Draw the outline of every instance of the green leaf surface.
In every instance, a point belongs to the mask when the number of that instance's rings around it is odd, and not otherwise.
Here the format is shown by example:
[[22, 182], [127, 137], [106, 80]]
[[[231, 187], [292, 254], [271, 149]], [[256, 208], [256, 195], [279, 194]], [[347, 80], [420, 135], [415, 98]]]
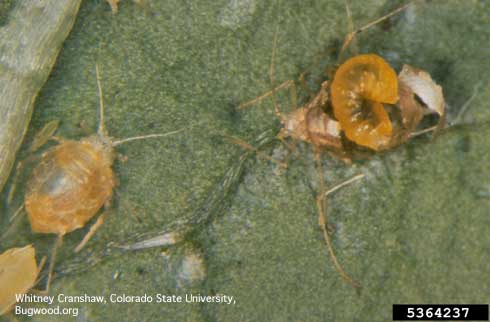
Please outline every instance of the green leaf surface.
[[[336, 255], [345, 270], [363, 285], [359, 292], [341, 280], [331, 261], [318, 225], [315, 200], [318, 178], [311, 146], [297, 142], [294, 154], [278, 141], [261, 148], [261, 152], [288, 161], [287, 171], [262, 158], [250, 156], [237, 168], [244, 150], [223, 137], [223, 132], [253, 143], [266, 129], [280, 130], [270, 98], [241, 112], [235, 109], [240, 103], [256, 97], [272, 88], [268, 77], [274, 34], [278, 30], [275, 83], [297, 78], [305, 70], [308, 86], [317, 91], [326, 68], [335, 68], [336, 55], [349, 26], [343, 0], [274, 1], [238, 0], [198, 1], [147, 1], [141, 5], [121, 0], [118, 14], [113, 16], [107, 3], [99, 0], [86, 0], [49, 79], [37, 100], [24, 151], [37, 131], [50, 120], [61, 120], [57, 136], [77, 139], [84, 136], [82, 122], [94, 133], [98, 120], [98, 99], [94, 63], [99, 65], [106, 109], [106, 125], [110, 135], [118, 138], [190, 128], [174, 136], [124, 144], [117, 150], [128, 158], [124, 163], [117, 161], [113, 168], [119, 179], [113, 210], [104, 225], [78, 256], [72, 251], [89, 227], [67, 235], [57, 261], [57, 275], [51, 293], [77, 295], [121, 295], [192, 294], [233, 296], [237, 304], [195, 303], [115, 303], [111, 304], [59, 303], [64, 307], [79, 307], [79, 317], [55, 316], [58, 321], [390, 321], [393, 303], [488, 303], [490, 264], [490, 126], [490, 59], [490, 2], [457, 0], [415, 1], [404, 13], [361, 34], [356, 43], [359, 53], [375, 53], [387, 59], [398, 72], [404, 63], [426, 70], [442, 86], [451, 120], [477, 89], [464, 119], [467, 125], [455, 127], [433, 140], [428, 136], [419, 137], [394, 150], [348, 166], [324, 153], [323, 160], [327, 187], [363, 172], [367, 177], [334, 193], [328, 200], [328, 213]], [[151, 237], [172, 223], [195, 214], [209, 216], [208, 221], [198, 225], [181, 244], [124, 253], [107, 247], [107, 243], [125, 244], [145, 233]], [[354, 26], [362, 26], [402, 4], [398, 1], [360, 0], [350, 2]], [[26, 217], [21, 220], [9, 240], [2, 242], [2, 249], [34, 242], [39, 258], [48, 253], [55, 237], [31, 233]], [[226, 194], [216, 194], [212, 208], [203, 207], [230, 168], [238, 173]], [[278, 94], [282, 109], [292, 108], [286, 90]], [[40, 315], [20, 321], [52, 321], [53, 317]], [[305, 103], [309, 93], [299, 86], [298, 101]], [[22, 188], [13, 202], [22, 203]]]

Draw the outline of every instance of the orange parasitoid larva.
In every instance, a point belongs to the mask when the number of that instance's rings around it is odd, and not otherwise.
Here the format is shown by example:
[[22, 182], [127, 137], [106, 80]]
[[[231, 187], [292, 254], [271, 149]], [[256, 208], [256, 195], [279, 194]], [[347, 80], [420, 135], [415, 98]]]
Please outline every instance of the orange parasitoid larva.
[[331, 97], [334, 114], [348, 139], [362, 146], [368, 147], [374, 150], [381, 150], [387, 148], [392, 136], [392, 124], [383, 104], [395, 104], [398, 100], [398, 82], [396, 73], [390, 65], [380, 56], [372, 54], [356, 56], [346, 61], [337, 69], [331, 87]]

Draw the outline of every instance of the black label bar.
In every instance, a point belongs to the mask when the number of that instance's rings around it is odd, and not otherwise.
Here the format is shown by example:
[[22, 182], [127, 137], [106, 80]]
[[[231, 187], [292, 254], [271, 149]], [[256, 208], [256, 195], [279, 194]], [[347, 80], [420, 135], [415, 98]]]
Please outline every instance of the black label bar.
[[468, 321], [489, 321], [489, 304], [467, 304], [469, 305], [451, 304], [393, 304], [393, 320], [396, 321]]

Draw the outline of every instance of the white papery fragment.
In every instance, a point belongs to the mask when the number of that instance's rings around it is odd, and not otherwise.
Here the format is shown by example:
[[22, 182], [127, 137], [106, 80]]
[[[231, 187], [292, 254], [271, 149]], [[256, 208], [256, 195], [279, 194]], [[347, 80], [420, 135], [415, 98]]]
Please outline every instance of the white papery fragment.
[[429, 74], [422, 70], [412, 67], [408, 65], [404, 65], [402, 70], [398, 76], [399, 80], [401, 81], [411, 89], [415, 95], [419, 97], [426, 106], [430, 113], [437, 113], [442, 117], [445, 112], [445, 104], [441, 86], [434, 82]]

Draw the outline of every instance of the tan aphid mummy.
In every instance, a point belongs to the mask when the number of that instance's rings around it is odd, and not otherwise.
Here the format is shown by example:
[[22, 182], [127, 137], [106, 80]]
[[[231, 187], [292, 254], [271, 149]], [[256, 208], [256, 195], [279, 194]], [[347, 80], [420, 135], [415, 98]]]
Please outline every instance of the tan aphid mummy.
[[[109, 136], [104, 126], [104, 108], [97, 64], [96, 71], [100, 102], [100, 119], [97, 133], [77, 141], [61, 139], [59, 144], [49, 149], [43, 154], [40, 162], [34, 169], [28, 181], [24, 202], [33, 233], [50, 233], [58, 235], [58, 239], [55, 245], [52, 256], [54, 258], [56, 253], [56, 249], [60, 244], [64, 235], [83, 226], [98, 213], [101, 208], [109, 205], [116, 185], [116, 179], [112, 169], [115, 156], [114, 147], [127, 142], [149, 138], [162, 137], [177, 133], [184, 129], [162, 134], [153, 134], [115, 140]], [[105, 212], [92, 227], [76, 250], [80, 250], [103, 221]], [[54, 261], [52, 258], [48, 278], [48, 289]]]
[[113, 162], [113, 147], [104, 143], [98, 135], [77, 141], [67, 140], [43, 153], [41, 162], [36, 166], [28, 183], [25, 199], [25, 205], [33, 232], [63, 235], [84, 226], [112, 196], [115, 183], [115, 178], [111, 167]]

